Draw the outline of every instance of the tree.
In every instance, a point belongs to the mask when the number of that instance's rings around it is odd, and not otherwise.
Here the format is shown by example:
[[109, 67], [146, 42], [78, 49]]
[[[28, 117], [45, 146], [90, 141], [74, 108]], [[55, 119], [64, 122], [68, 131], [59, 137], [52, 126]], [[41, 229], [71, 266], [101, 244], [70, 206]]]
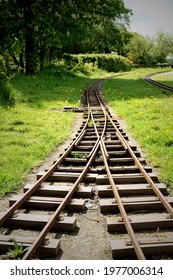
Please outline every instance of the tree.
[[131, 39], [129, 44], [127, 46], [127, 53], [128, 58], [136, 64], [150, 65], [151, 64], [154, 62], [154, 59], [152, 55], [152, 49], [154, 44], [153, 39], [152, 39], [148, 36], [146, 36], [146, 37], [142, 35], [137, 33], [133, 33], [133, 35]]
[[41, 0], [1, 0], [0, 5], [1, 15], [0, 29], [2, 36], [2, 40], [0, 43], [0, 52], [4, 54], [5, 52], [11, 55], [16, 63], [24, 65], [23, 60], [23, 53], [25, 60], [25, 65], [26, 73], [33, 74], [37, 68], [38, 61], [40, 61], [40, 65], [42, 68], [44, 57], [47, 50], [50, 54], [58, 50], [62, 52], [66, 50], [76, 52], [82, 49], [86, 50], [84, 45], [87, 40], [85, 34], [86, 33], [91, 39], [94, 33], [93, 25], [98, 30], [100, 25], [104, 26], [105, 21], [112, 29], [116, 20], [124, 22], [128, 22], [131, 11], [125, 8], [123, 0], [88, 0], [84, 1], [76, 0], [51, 0], [47, 1]]
[[166, 57], [170, 54], [173, 54], [173, 34], [165, 33], [160, 31], [156, 33], [153, 51], [153, 56], [154, 56], [157, 63], [164, 63], [166, 61]]
[[126, 47], [127, 54], [128, 58], [134, 62], [134, 63], [139, 64], [148, 65], [160, 63], [165, 63], [168, 56], [169, 55], [173, 54], [173, 34], [170, 33], [158, 32], [154, 37], [144, 36], [141, 34], [137, 33], [133, 33], [133, 35]]

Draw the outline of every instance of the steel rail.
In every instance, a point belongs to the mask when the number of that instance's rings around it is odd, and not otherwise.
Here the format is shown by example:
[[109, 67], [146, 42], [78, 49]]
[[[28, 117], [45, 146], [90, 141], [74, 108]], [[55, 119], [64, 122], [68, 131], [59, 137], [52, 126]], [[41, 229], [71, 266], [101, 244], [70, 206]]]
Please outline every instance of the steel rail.
[[96, 154], [99, 147], [99, 142], [96, 147], [93, 148], [93, 151], [91, 156], [82, 172], [74, 184], [72, 188], [65, 197], [50, 219], [33, 243], [29, 248], [25, 255], [23, 256], [23, 260], [31, 259], [34, 254], [37, 250], [38, 248], [41, 244], [43, 240], [51, 229], [61, 213], [64, 209], [68, 202], [71, 198], [77, 189], [79, 184], [81, 183], [89, 168]]
[[102, 106], [102, 107], [106, 114], [108, 118], [112, 124], [116, 131], [117, 135], [122, 143], [126, 148], [129, 152], [135, 162], [136, 165], [140, 170], [142, 174], [145, 178], [148, 183], [156, 195], [160, 200], [167, 211], [170, 215], [172, 218], [173, 216], [173, 209], [169, 202], [168, 202], [164, 196], [158, 188], [157, 186], [145, 170], [141, 163], [140, 162], [137, 158], [127, 141], [126, 141], [124, 137], [114, 123], [109, 115], [105, 109], [103, 105]]
[[[88, 116], [84, 126], [75, 140], [71, 143], [69, 147], [65, 152], [41, 178], [17, 201], [4, 213], [0, 220], [0, 226], [4, 224], [23, 203], [32, 195], [35, 191], [56, 169], [62, 162], [69, 153], [78, 145], [85, 135], [89, 121], [92, 120], [95, 131], [96, 132], [97, 140], [93, 146], [91, 151], [87, 157], [87, 161], [86, 165], [80, 175], [76, 181], [73, 185], [71, 189], [54, 212], [48, 222], [43, 228], [38, 235], [33, 243], [23, 257], [23, 260], [31, 259], [36, 252], [39, 247], [42, 243], [47, 234], [52, 228], [54, 224], [57, 220], [67, 204], [72, 197], [75, 192], [80, 184], [87, 173], [98, 151], [100, 146], [101, 153], [108, 177], [111, 186], [116, 200], [127, 231], [130, 237], [136, 254], [139, 260], [145, 259], [144, 254], [136, 237], [133, 229], [121, 199], [110, 170], [108, 164], [109, 155], [107, 151], [105, 143], [103, 138], [106, 130], [107, 122], [110, 121], [112, 125], [115, 129], [117, 134], [118, 139], [120, 140], [124, 148], [124, 149], [128, 150], [134, 160], [135, 164], [136, 164], [147, 181], [155, 193], [159, 198], [169, 214], [173, 217], [173, 209], [150, 177], [147, 173], [134, 153], [130, 146], [116, 126], [109, 114], [105, 108], [99, 96], [99, 90], [102, 84], [106, 79], [101, 80], [93, 83], [87, 88], [87, 95], [86, 95], [88, 110]], [[96, 97], [104, 116], [104, 125], [101, 136], [99, 134], [96, 122], [98, 121], [95, 119], [93, 114], [94, 106], [92, 107], [90, 103], [89, 96], [89, 92], [94, 84], [95, 88], [94, 89]]]
[[[63, 201], [54, 213], [49, 221], [46, 225], [42, 230], [39, 235], [24, 256], [23, 259], [30, 259], [36, 251], [49, 231], [50, 231], [60, 214], [64, 209], [70, 198], [72, 197], [78, 186], [82, 181], [90, 166], [98, 150], [99, 146], [100, 146], [101, 151], [103, 159], [109, 180], [113, 190], [114, 195], [117, 201], [118, 206], [128, 233], [130, 237], [135, 251], [138, 259], [144, 260], [145, 258], [144, 254], [135, 235], [134, 231], [129, 220], [115, 184], [107, 162], [108, 158], [106, 147], [103, 140], [103, 136], [106, 129], [107, 120], [108, 118], [116, 129], [117, 134], [123, 145], [129, 152], [133, 158], [144, 176], [152, 187], [152, 183], [154, 183], [148, 175], [134, 154], [131, 148], [115, 125], [107, 112], [98, 97], [97, 91], [96, 94], [97, 98], [100, 104], [105, 117], [105, 122], [102, 134], [100, 137], [94, 118], [91, 107], [89, 103], [89, 88], [87, 91], [88, 115], [88, 119], [87, 124], [91, 117], [98, 140], [95, 144], [91, 152], [86, 166], [81, 174], [75, 183], [70, 191], [63, 200]], [[168, 212], [172, 215], [172, 208], [170, 213], [169, 204], [165, 206], [165, 199], [159, 196], [161, 200]], [[157, 193], [156, 189], [155, 191], [156, 195]], [[103, 83], [101, 82], [99, 86]], [[82, 138], [84, 137], [80, 136], [82, 140]], [[83, 135], [85, 134], [83, 131]]]
[[[123, 138], [121, 133], [119, 134], [118, 132], [117, 136], [123, 146], [126, 151], [127, 149], [127, 141]], [[118, 131], [119, 133], [119, 131], [113, 122], [112, 119], [106, 111], [102, 103], [100, 101], [100, 106], [102, 107], [102, 111], [103, 110], [106, 112], [107, 116], [113, 125], [116, 129], [116, 131]], [[100, 87], [104, 82], [106, 80], [108, 79], [102, 79], [98, 86], [97, 90], [99, 91], [100, 89]]]
[[[88, 170], [98, 150], [99, 146], [99, 141], [97, 141], [93, 147], [91, 153], [90, 151], [90, 156], [87, 163], [85, 167], [76, 181], [71, 189], [67, 194], [59, 206], [51, 217], [48, 222], [39, 234], [38, 236], [23, 257], [23, 260], [30, 259], [31, 259], [34, 254], [37, 250], [46, 236], [47, 234], [51, 229], [63, 210], [77, 189], [79, 185], [82, 181]], [[88, 117], [84, 127], [77, 139], [74, 141], [74, 145], [71, 147], [75, 146], [75, 144], [80, 142], [80, 141], [83, 137], [86, 131], [86, 128], [88, 124], [91, 117], [91, 111], [89, 105], [89, 99], [88, 102]]]
[[130, 238], [134, 248], [136, 254], [139, 260], [144, 260], [146, 259], [144, 254], [140, 246], [133, 229], [130, 222], [127, 214], [121, 199], [116, 186], [114, 182], [113, 178], [108, 165], [106, 155], [105, 157], [105, 152], [101, 144], [101, 150], [103, 159], [108, 177], [109, 181], [113, 191], [115, 199], [116, 199], [120, 212], [124, 222], [125, 226]]
[[2, 226], [14, 213], [20, 206], [21, 208], [21, 206], [39, 187], [56, 169], [62, 162], [64, 159], [81, 140], [84, 136], [86, 131], [86, 128], [90, 118], [90, 114], [89, 114], [85, 124], [79, 135], [77, 137], [71, 144], [65, 152], [52, 166], [39, 180], [37, 180], [35, 184], [22, 195], [22, 197], [13, 204], [1, 217], [0, 222], [0, 226]]
[[144, 79], [145, 80], [150, 83], [154, 85], [169, 91], [173, 92], [173, 87], [165, 84], [163, 83], [158, 82], [152, 79], [151, 77], [157, 74], [165, 73], [169, 71], [161, 71], [163, 72], [152, 73], [145, 76]]
[[114, 127], [118, 135], [120, 136], [119, 139], [122, 139], [123, 142], [126, 142], [126, 145], [127, 149], [132, 157], [136, 165], [140, 170], [143, 175], [150, 186], [153, 190], [156, 195], [160, 200], [166, 209], [168, 213], [169, 213], [172, 218], [173, 216], [173, 209], [169, 202], [168, 202], [164, 196], [158, 188], [157, 186], [145, 170], [144, 168], [134, 153], [130, 146], [124, 138], [120, 131], [118, 129], [115, 125], [107, 113], [109, 119]]
[[[87, 88], [86, 92], [86, 96], [87, 102], [88, 112], [90, 113], [91, 119], [93, 123], [96, 134], [98, 139], [97, 140], [95, 144], [96, 147], [99, 143], [100, 139], [100, 138], [99, 134], [97, 130], [93, 115], [92, 110], [90, 105], [89, 96], [89, 91], [91, 88], [96, 82], [94, 82]], [[91, 156], [92, 154], [92, 150], [89, 155], [88, 154], [87, 158], [88, 160]]]
[[132, 226], [130, 222], [124, 206], [120, 196], [117, 188], [114, 181], [111, 173], [109, 167], [107, 160], [108, 160], [107, 153], [108, 155], [107, 151], [103, 138], [106, 128], [108, 114], [103, 105], [102, 104], [102, 103], [98, 96], [98, 93], [100, 85], [99, 86], [96, 91], [96, 94], [101, 107], [105, 117], [105, 123], [104, 128], [102, 134], [100, 138], [100, 147], [102, 155], [102, 156], [106, 170], [110, 185], [111, 185], [112, 189], [120, 211], [122, 217], [128, 234], [130, 238], [134, 248], [134, 250], [139, 260], [144, 260], [146, 259], [144, 254], [142, 250], [138, 240], [137, 239], [134, 231]]

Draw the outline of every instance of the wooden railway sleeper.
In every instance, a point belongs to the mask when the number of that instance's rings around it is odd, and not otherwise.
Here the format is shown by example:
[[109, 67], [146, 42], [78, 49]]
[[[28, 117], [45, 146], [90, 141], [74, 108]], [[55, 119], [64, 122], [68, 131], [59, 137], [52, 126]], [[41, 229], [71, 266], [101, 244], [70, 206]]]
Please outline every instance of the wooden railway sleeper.
[[87, 164], [85, 168], [79, 177], [74, 184], [72, 188], [65, 197], [62, 202], [59, 206], [55, 211], [51, 218], [42, 230], [36, 239], [33, 244], [26, 253], [23, 258], [24, 259], [31, 259], [33, 255], [37, 250], [40, 245], [46, 236], [53, 226], [55, 222], [64, 208], [75, 192], [78, 187], [79, 184], [81, 183], [93, 160], [99, 147], [99, 143], [93, 150], [93, 153]]
[[[122, 202], [115, 184], [110, 171], [109, 168], [107, 161], [107, 152], [106, 147], [104, 143], [103, 138], [105, 132], [107, 119], [108, 113], [104, 110], [103, 106], [100, 101], [100, 104], [103, 110], [105, 117], [105, 124], [100, 140], [100, 147], [104, 164], [106, 168], [107, 174], [114, 193], [116, 199], [122, 216], [128, 233], [132, 241], [134, 248], [135, 251], [138, 258], [139, 259], [144, 260], [145, 258], [144, 254], [139, 244], [132, 227], [128, 218], [124, 207]], [[99, 133], [98, 135], [96, 124], [95, 126], [95, 130], [98, 137], [99, 140]], [[92, 115], [93, 124], [94, 123], [94, 119]]]
[[122, 140], [122, 143], [124, 143], [127, 149], [134, 160], [136, 165], [138, 166], [141, 172], [153, 190], [154, 192], [159, 198], [170, 215], [172, 218], [173, 216], [173, 209], [169, 202], [168, 202], [160, 191], [157, 187], [156, 185], [145, 170], [138, 159], [128, 143], [125, 140], [122, 134], [121, 133], [114, 124], [111, 119], [107, 113], [108, 112], [104, 112], [108, 115], [107, 116], [112, 123], [115, 129], [120, 140]]
[[[105, 79], [91, 85], [86, 91], [86, 97], [88, 110], [87, 119], [76, 138], [67, 150], [53, 166], [38, 180], [34, 186], [27, 190], [20, 200], [14, 203], [12, 207], [6, 213], [1, 216], [0, 225], [2, 225], [9, 218], [13, 216], [13, 218], [17, 218], [18, 214], [16, 211], [41, 185], [56, 169], [58, 165], [62, 163], [65, 158], [84, 138], [87, 133], [87, 126], [89, 121], [92, 120], [94, 125], [94, 129], [96, 133], [96, 141], [94, 147], [87, 157], [86, 166], [70, 190], [55, 211], [48, 222], [41, 231], [40, 233], [28, 250], [22, 259], [30, 259], [44, 241], [47, 234], [51, 229], [62, 211], [72, 197], [78, 186], [83, 179], [93, 161], [96, 154], [100, 146], [102, 157], [110, 184], [110, 190], [112, 189], [122, 217], [117, 221], [120, 223], [124, 223], [126, 229], [131, 239], [128, 246], [133, 245], [135, 253], [139, 259], [145, 259], [144, 253], [140, 245], [142, 244], [136, 237], [133, 228], [131, 224], [132, 220], [128, 217], [122, 200], [119, 193], [119, 187], [115, 183], [108, 165], [109, 154], [106, 147], [103, 137], [107, 140], [107, 136], [105, 135], [107, 123], [112, 124], [116, 132], [116, 135], [126, 151], [131, 155], [136, 165], [140, 170], [142, 175], [146, 178], [146, 181], [153, 190], [165, 207], [169, 215], [164, 218], [170, 220], [170, 224], [172, 223], [173, 213], [173, 209], [168, 201], [165, 202], [165, 199], [158, 187], [149, 176], [130, 146], [126, 140], [126, 137], [114, 120], [108, 110], [103, 106], [103, 102], [99, 95], [98, 89], [105, 80]], [[89, 91], [93, 86], [93, 92], [96, 92], [96, 97], [92, 98], [92, 102], [94, 102], [96, 108], [90, 106]], [[103, 120], [102, 126], [98, 125], [98, 120]], [[102, 114], [100, 111], [101, 108]]]

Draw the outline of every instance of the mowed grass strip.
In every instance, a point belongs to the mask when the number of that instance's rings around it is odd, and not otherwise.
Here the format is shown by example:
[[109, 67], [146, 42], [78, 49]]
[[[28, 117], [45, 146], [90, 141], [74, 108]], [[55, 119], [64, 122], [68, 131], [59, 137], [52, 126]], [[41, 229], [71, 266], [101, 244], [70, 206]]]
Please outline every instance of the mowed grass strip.
[[[157, 167], [160, 179], [168, 184], [172, 192], [173, 190], [173, 93], [157, 88], [143, 80], [144, 76], [150, 73], [159, 71], [159, 69], [140, 69], [134, 70], [129, 73], [107, 81], [104, 86], [106, 98], [116, 114], [125, 120], [132, 135], [145, 150], [146, 156], [153, 166]], [[166, 75], [168, 80], [170, 76]]]
[[165, 84], [173, 87], [173, 69], [170, 71], [170, 69], [168, 70], [171, 72], [161, 73], [153, 76], [153, 78], [154, 80], [160, 82], [160, 83], [164, 83]]
[[98, 78], [95, 72], [92, 76], [76, 75], [62, 76], [54, 69], [49, 69], [32, 77], [23, 75], [14, 77], [10, 83], [13, 89], [15, 98], [15, 106], [6, 108], [0, 107], [0, 192], [0, 196], [3, 196], [18, 189], [30, 170], [41, 162], [48, 154], [69, 137], [72, 126], [77, 114], [70, 112], [63, 112], [64, 106], [79, 106], [81, 94], [85, 87], [93, 81], [93, 77]]

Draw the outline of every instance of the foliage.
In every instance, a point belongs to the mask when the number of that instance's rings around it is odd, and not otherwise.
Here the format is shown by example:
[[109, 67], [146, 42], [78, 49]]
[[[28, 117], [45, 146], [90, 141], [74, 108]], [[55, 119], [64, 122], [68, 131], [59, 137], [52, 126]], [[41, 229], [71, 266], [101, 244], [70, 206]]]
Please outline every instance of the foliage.
[[[2, 38], [0, 44], [0, 51], [8, 61], [9, 57], [12, 57], [15, 63], [23, 68], [25, 67], [27, 74], [34, 74], [38, 67], [38, 61], [41, 69], [45, 58], [51, 60], [53, 56], [60, 56], [63, 52], [78, 53], [81, 51], [87, 52], [86, 46], [92, 45], [93, 34], [98, 31], [99, 35], [99, 39], [103, 41], [100, 37], [106, 38], [106, 46], [105, 47], [110, 48], [110, 39], [109, 32], [116, 22], [119, 26], [120, 22], [124, 26], [128, 21], [131, 11], [125, 8], [123, 0], [90, 0], [82, 1], [66, 0], [68, 1], [60, 0], [61, 1], [53, 0], [46, 1], [40, 0], [0, 0], [0, 32]], [[104, 30], [107, 25], [106, 36], [105, 37], [104, 32], [99, 33], [99, 29]], [[121, 37], [124, 38], [123, 34], [122, 36], [119, 36], [119, 42]], [[89, 51], [93, 51], [91, 48]]]
[[130, 60], [124, 57], [116, 55], [103, 55], [100, 57], [98, 57], [98, 67], [105, 70], [109, 72], [114, 72], [127, 71], [131, 69], [133, 64], [132, 63]]
[[173, 54], [168, 54], [166, 57], [166, 61], [169, 65], [173, 66]]
[[0, 105], [1, 105], [5, 107], [9, 106], [11, 106], [9, 107], [14, 106], [15, 101], [12, 91], [11, 86], [10, 88], [9, 84], [2, 82], [0, 82]]
[[166, 33], [162, 32], [158, 32], [156, 35], [155, 39], [155, 43], [153, 47], [153, 56], [154, 56], [156, 61], [160, 63], [164, 63], [166, 60], [167, 55], [172, 54], [173, 54], [173, 34]]
[[10, 258], [15, 259], [21, 259], [22, 255], [28, 250], [27, 246], [25, 249], [23, 246], [23, 244], [19, 245], [16, 241], [17, 240], [13, 239], [12, 240], [14, 244], [14, 248], [10, 249], [9, 250], [10, 254], [11, 252]]
[[127, 71], [131, 69], [133, 64], [132, 63], [130, 60], [124, 57], [114, 54], [82, 54], [76, 55], [64, 54], [63, 58], [64, 58], [66, 62], [68, 67], [72, 69], [76, 66], [74, 65], [80, 65], [81, 67], [85, 65], [85, 63], [92, 63], [94, 67], [95, 65], [99, 68], [109, 72], [114, 72]]
[[166, 61], [167, 56], [173, 54], [173, 34], [169, 34], [161, 32], [158, 32], [155, 37], [152, 38], [148, 36], [143, 36], [142, 34], [134, 33], [126, 47], [127, 55], [128, 58], [133, 61], [133, 63], [141, 65], [155, 65], [159, 63], [165, 63]]
[[72, 152], [71, 153], [72, 157], [77, 158], [81, 158], [86, 159], [88, 154], [84, 153]]
[[6, 83], [8, 80], [7, 72], [6, 71], [5, 62], [2, 56], [0, 54], [0, 79], [1, 83], [2, 81]]
[[11, 88], [10, 87], [8, 83], [9, 79], [7, 75], [6, 66], [5, 68], [5, 63], [2, 56], [0, 56], [0, 104], [5, 106], [9, 106], [14, 105], [14, 99]]
[[140, 64], [147, 65], [151, 65], [153, 61], [152, 60], [151, 49], [153, 45], [153, 41], [148, 36], [144, 37], [143, 35], [136, 33], [134, 33], [129, 44], [127, 45], [128, 53], [128, 58], [132, 60], [134, 64]]

